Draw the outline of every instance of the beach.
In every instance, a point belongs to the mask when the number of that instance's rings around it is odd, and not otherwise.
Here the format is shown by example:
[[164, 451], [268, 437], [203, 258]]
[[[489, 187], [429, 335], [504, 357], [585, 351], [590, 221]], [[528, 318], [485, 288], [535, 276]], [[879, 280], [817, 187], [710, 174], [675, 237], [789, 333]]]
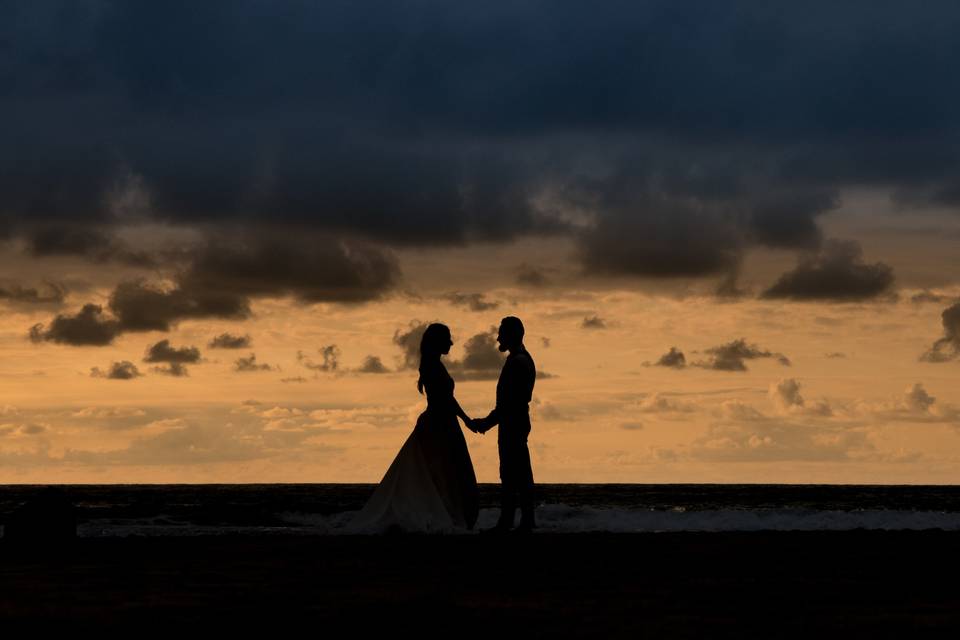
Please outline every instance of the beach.
[[5, 631], [34, 631], [49, 628], [81, 632], [187, 633], [197, 631], [292, 633], [323, 637], [345, 628], [352, 635], [384, 634], [429, 637], [482, 637], [508, 634], [535, 637], [734, 637], [746, 634], [768, 637], [807, 637], [817, 634], [887, 637], [960, 632], [960, 584], [957, 580], [959, 533], [932, 531], [701, 532], [614, 534], [535, 534], [529, 537], [491, 539], [480, 535], [310, 536], [226, 536], [89, 538], [55, 548], [16, 545], [0, 540], [0, 613]]

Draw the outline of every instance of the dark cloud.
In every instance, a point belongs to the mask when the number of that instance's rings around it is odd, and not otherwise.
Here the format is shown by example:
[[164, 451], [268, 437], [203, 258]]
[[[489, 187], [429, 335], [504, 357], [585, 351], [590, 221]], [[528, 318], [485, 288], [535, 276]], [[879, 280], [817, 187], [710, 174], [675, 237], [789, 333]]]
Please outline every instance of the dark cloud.
[[0, 300], [31, 305], [43, 304], [56, 305], [62, 305], [66, 296], [66, 290], [64, 286], [53, 283], [45, 283], [45, 290], [32, 287], [26, 287], [16, 284], [0, 285]]
[[208, 344], [209, 348], [232, 349], [249, 348], [252, 343], [250, 335], [235, 335], [228, 333], [223, 333], [213, 338]]
[[120, 332], [120, 324], [115, 320], [105, 317], [101, 306], [87, 303], [78, 313], [72, 316], [68, 315], [57, 315], [48, 325], [36, 324], [30, 330], [30, 339], [35, 342], [47, 341], [76, 346], [102, 346], [110, 344]]
[[830, 240], [826, 243], [820, 253], [814, 256], [803, 256], [794, 270], [784, 273], [762, 296], [766, 298], [787, 298], [801, 300], [826, 300], [849, 301], [874, 298], [888, 292], [894, 281], [893, 269], [882, 262], [871, 264], [863, 263], [861, 246], [855, 241]]
[[846, 354], [842, 352], [830, 352], [825, 354], [825, 357], [831, 359], [841, 359], [848, 358]]
[[104, 315], [102, 306], [87, 303], [75, 316], [57, 315], [46, 327], [42, 324], [34, 325], [29, 332], [33, 341], [51, 341], [72, 345], [108, 345], [121, 333], [158, 330], [165, 331], [181, 319], [210, 317], [231, 318], [244, 318], [250, 314], [247, 300], [223, 293], [211, 291], [191, 293], [181, 289], [165, 289], [137, 281], [129, 281], [117, 286], [110, 297], [109, 307], [114, 317]]
[[167, 366], [162, 366], [152, 367], [151, 370], [158, 373], [175, 377], [186, 377], [190, 375], [186, 366], [180, 362], [170, 362]]
[[270, 371], [274, 369], [271, 365], [263, 363], [257, 363], [255, 354], [251, 353], [248, 357], [241, 357], [236, 360], [234, 366], [234, 371], [243, 372]]
[[[157, 220], [205, 224], [239, 220], [276, 226], [300, 226], [393, 244], [456, 245], [475, 240], [505, 240], [522, 234], [563, 232], [577, 236], [585, 268], [594, 273], [670, 277], [728, 273], [750, 245], [812, 249], [819, 240], [818, 217], [836, 205], [836, 195], [850, 185], [894, 191], [902, 202], [960, 204], [957, 98], [952, 48], [960, 20], [957, 4], [935, 0], [918, 12], [898, 3], [814, 1], [774, 10], [762, 3], [738, 0], [722, 6], [703, 0], [679, 4], [656, 0], [617, 4], [613, 10], [594, 11], [579, 3], [534, 2], [474, 5], [461, 3], [365, 4], [172, 1], [161, 6], [52, 1], [3, 4], [4, 85], [18, 88], [0, 103], [6, 153], [0, 163], [1, 214], [13, 228], [30, 219], [108, 225], [131, 206], [118, 206], [118, 184], [132, 183]], [[305, 299], [361, 300], [385, 290], [382, 269], [343, 290], [299, 279], [281, 268], [269, 289]], [[102, 251], [101, 239], [74, 232], [30, 240], [38, 254]], [[228, 292], [263, 291], [264, 279], [239, 277], [214, 264], [200, 272], [235, 286]]]
[[93, 229], [80, 227], [47, 227], [33, 230], [27, 238], [28, 251], [35, 256], [80, 255], [89, 255], [107, 251], [111, 243], [110, 237], [101, 231]]
[[[500, 353], [496, 340], [499, 327], [491, 326], [487, 331], [475, 334], [465, 341], [463, 348], [464, 354], [462, 359], [445, 358], [445, 364], [451, 375], [460, 380], [494, 380], [498, 378], [507, 354]], [[394, 336], [394, 342], [401, 350], [400, 369], [416, 369], [419, 365], [419, 345], [424, 331], [429, 324], [413, 320], [405, 330], [397, 330]], [[537, 379], [548, 379], [556, 376], [547, 372], [538, 370]]]
[[300, 364], [309, 369], [327, 372], [332, 372], [337, 370], [339, 362], [340, 351], [336, 344], [333, 344], [322, 347], [316, 351], [322, 356], [322, 363], [315, 362], [307, 356], [301, 351], [297, 351], [297, 359]]
[[117, 318], [120, 331], [129, 332], [152, 331], [168, 331], [181, 320], [205, 318], [242, 319], [250, 315], [249, 302], [245, 297], [213, 288], [201, 288], [187, 287], [163, 288], [140, 281], [123, 282], [114, 289], [109, 301], [109, 308]]
[[[472, 335], [464, 344], [464, 356], [461, 360], [445, 359], [446, 366], [450, 373], [459, 379], [471, 379], [478, 380], [497, 379], [506, 355], [500, 352], [496, 343], [497, 327], [491, 327], [488, 331]], [[401, 348], [401, 368], [416, 369], [419, 365], [420, 358], [419, 347], [423, 334], [429, 324], [414, 320], [410, 323], [406, 330], [398, 330], [394, 336], [393, 342]]]
[[805, 400], [800, 392], [800, 384], [796, 379], [789, 378], [787, 379], [782, 379], [770, 387], [769, 394], [772, 400], [782, 409], [787, 410], [804, 407]]
[[551, 282], [542, 270], [534, 266], [524, 263], [517, 268], [516, 282], [521, 285], [535, 288], [547, 286]]
[[500, 374], [506, 355], [500, 352], [496, 341], [497, 327], [491, 327], [488, 331], [476, 334], [468, 339], [464, 344], [464, 355], [461, 361], [451, 361], [448, 366], [452, 371], [459, 372], [463, 379], [496, 379]]
[[658, 366], [681, 369], [686, 366], [686, 359], [684, 353], [675, 347], [671, 347], [668, 352], [661, 356], [654, 364], [654, 366]]
[[115, 318], [111, 323], [114, 333], [146, 331], [168, 331], [181, 320], [206, 318], [243, 319], [250, 316], [250, 298], [261, 296], [291, 296], [303, 303], [326, 302], [355, 303], [377, 298], [392, 288], [400, 274], [393, 255], [366, 244], [337, 240], [326, 236], [297, 239], [287, 236], [264, 234], [240, 233], [230, 244], [223, 240], [210, 241], [186, 253], [187, 267], [177, 274], [174, 285], [163, 287], [139, 280], [124, 282], [117, 286], [110, 296], [109, 307]]
[[479, 312], [491, 310], [499, 307], [499, 303], [486, 300], [484, 294], [478, 293], [467, 294], [456, 292], [445, 294], [444, 298], [454, 305], [466, 307], [472, 311]]
[[719, 346], [706, 349], [705, 353], [711, 356], [709, 360], [696, 362], [692, 365], [720, 371], [747, 371], [745, 360], [768, 358], [776, 359], [782, 366], [791, 366], [788, 358], [782, 354], [764, 350], [753, 344], [749, 344], [742, 338]]
[[75, 225], [69, 226], [42, 226], [27, 230], [25, 238], [28, 253], [35, 257], [66, 256], [80, 256], [96, 262], [114, 261], [140, 267], [152, 267], [157, 265], [156, 258], [145, 252], [132, 250], [115, 238], [109, 230]]
[[936, 363], [954, 360], [960, 355], [960, 303], [956, 303], [943, 311], [941, 315], [944, 336], [932, 343], [934, 344], [919, 358], [923, 361]]
[[222, 239], [210, 240], [192, 255], [190, 267], [178, 278], [179, 288], [187, 292], [222, 292], [241, 298], [264, 296], [291, 296], [303, 303], [331, 302], [356, 303], [377, 299], [394, 288], [399, 281], [400, 273], [397, 261], [392, 253], [369, 243], [348, 240], [328, 235], [280, 233], [275, 235], [263, 230], [257, 232], [241, 233], [226, 240]]
[[911, 302], [915, 304], [932, 303], [942, 303], [948, 300], [948, 297], [941, 295], [929, 290], [924, 290], [911, 296]]
[[154, 363], [160, 362], [185, 364], [188, 363], [196, 363], [200, 361], [201, 357], [200, 350], [196, 347], [184, 347], [176, 348], [171, 345], [169, 340], [164, 339], [149, 347], [144, 357], [144, 361]]
[[596, 315], [585, 317], [582, 321], [580, 326], [584, 329], [604, 329], [608, 326], [606, 321], [602, 318]]
[[739, 286], [740, 270], [739, 265], [736, 265], [723, 275], [714, 292], [716, 296], [722, 300], [731, 301], [743, 298], [748, 295], [748, 291], [743, 289]]
[[95, 377], [124, 380], [133, 379], [142, 375], [139, 371], [135, 364], [129, 361], [122, 361], [111, 363], [110, 367], [105, 372], [98, 367], [91, 368], [91, 377]]
[[929, 411], [936, 401], [935, 397], [929, 395], [921, 383], [915, 383], [912, 387], [907, 390], [904, 395], [904, 402], [906, 407], [910, 410], [920, 412], [925, 412]]
[[301, 376], [297, 376], [295, 377], [289, 377], [279, 379], [283, 383], [303, 383], [307, 382], [307, 379]]
[[591, 273], [616, 276], [621, 275], [655, 277], [691, 277], [725, 273], [735, 269], [740, 262], [744, 244], [744, 240], [733, 222], [726, 216], [706, 212], [667, 201], [644, 202], [641, 195], [636, 200], [623, 205], [624, 209], [598, 219], [595, 225], [581, 236], [581, 258], [587, 271]]
[[368, 355], [360, 366], [357, 371], [361, 373], [377, 374], [388, 373], [389, 371], [378, 356]]
[[393, 341], [401, 350], [401, 361], [400, 368], [411, 369], [418, 369], [420, 360], [420, 345], [424, 332], [430, 323], [412, 320], [406, 329], [399, 329], [394, 333]]
[[547, 337], [541, 337], [541, 343], [544, 348], [549, 348], [551, 345], [551, 339]]

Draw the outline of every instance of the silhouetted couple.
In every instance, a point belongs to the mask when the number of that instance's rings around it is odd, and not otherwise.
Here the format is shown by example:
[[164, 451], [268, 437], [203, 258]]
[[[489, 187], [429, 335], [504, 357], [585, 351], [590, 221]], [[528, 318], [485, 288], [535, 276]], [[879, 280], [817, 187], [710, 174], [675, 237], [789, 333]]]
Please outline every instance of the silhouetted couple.
[[[418, 390], [427, 395], [427, 407], [370, 499], [352, 523], [357, 529], [372, 531], [446, 531], [461, 528], [472, 529], [477, 519], [479, 504], [476, 478], [458, 416], [472, 432], [482, 434], [497, 425], [502, 491], [500, 517], [495, 527], [483, 533], [529, 533], [534, 526], [533, 478], [527, 441], [530, 430], [529, 406], [536, 377], [534, 361], [523, 345], [524, 327], [519, 319], [511, 316], [501, 320], [497, 340], [500, 352], [508, 352], [496, 387], [496, 406], [484, 419], [470, 419], [454, 397], [454, 382], [441, 360], [453, 344], [449, 328], [437, 322], [428, 326], [421, 339]], [[521, 510], [520, 525], [513, 529], [516, 506]]]

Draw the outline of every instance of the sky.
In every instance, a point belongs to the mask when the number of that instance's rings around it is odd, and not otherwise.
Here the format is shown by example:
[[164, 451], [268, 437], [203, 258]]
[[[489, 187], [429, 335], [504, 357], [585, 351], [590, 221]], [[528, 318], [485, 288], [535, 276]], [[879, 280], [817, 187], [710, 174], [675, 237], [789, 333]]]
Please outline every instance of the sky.
[[[466, 413], [479, 417], [491, 410], [502, 356], [493, 341], [500, 317], [520, 316], [537, 370], [530, 441], [535, 477], [540, 482], [955, 483], [960, 481], [960, 130], [959, 9], [955, 3], [634, 1], [401, 2], [230, 1], [142, 3], [102, 0], [0, 3], [0, 482], [378, 482], [426, 403], [416, 390], [417, 342], [427, 322], [447, 323], [456, 342], [446, 361]], [[496, 435], [465, 433], [480, 482], [497, 482]]]

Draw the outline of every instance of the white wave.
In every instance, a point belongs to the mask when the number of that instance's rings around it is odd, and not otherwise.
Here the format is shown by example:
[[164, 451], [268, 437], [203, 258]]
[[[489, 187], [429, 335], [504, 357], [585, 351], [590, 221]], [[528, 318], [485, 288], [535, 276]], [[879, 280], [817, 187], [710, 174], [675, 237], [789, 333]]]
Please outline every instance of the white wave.
[[[614, 508], [550, 504], [538, 506], [536, 513], [538, 532], [568, 534], [597, 532], [620, 533], [668, 532], [821, 531], [878, 530], [960, 530], [960, 512], [886, 510], [736, 509], [700, 510], [666, 510]], [[77, 529], [81, 537], [253, 535], [339, 535], [351, 533], [349, 524], [356, 511], [327, 514], [288, 512], [278, 515], [287, 526], [226, 526], [194, 525], [186, 523], [162, 524], [147, 520], [115, 520], [85, 523]], [[476, 527], [481, 529], [493, 526], [499, 514], [498, 509], [482, 509]], [[465, 535], [472, 535], [467, 531], [460, 531]]]
[[567, 533], [604, 532], [616, 533], [701, 531], [708, 532], [735, 531], [842, 531], [859, 529], [874, 530], [920, 530], [931, 529], [960, 530], [960, 513], [954, 512], [874, 510], [740, 509], [716, 510], [654, 510], [588, 507], [557, 504], [540, 507], [537, 511], [538, 529], [545, 532]]

